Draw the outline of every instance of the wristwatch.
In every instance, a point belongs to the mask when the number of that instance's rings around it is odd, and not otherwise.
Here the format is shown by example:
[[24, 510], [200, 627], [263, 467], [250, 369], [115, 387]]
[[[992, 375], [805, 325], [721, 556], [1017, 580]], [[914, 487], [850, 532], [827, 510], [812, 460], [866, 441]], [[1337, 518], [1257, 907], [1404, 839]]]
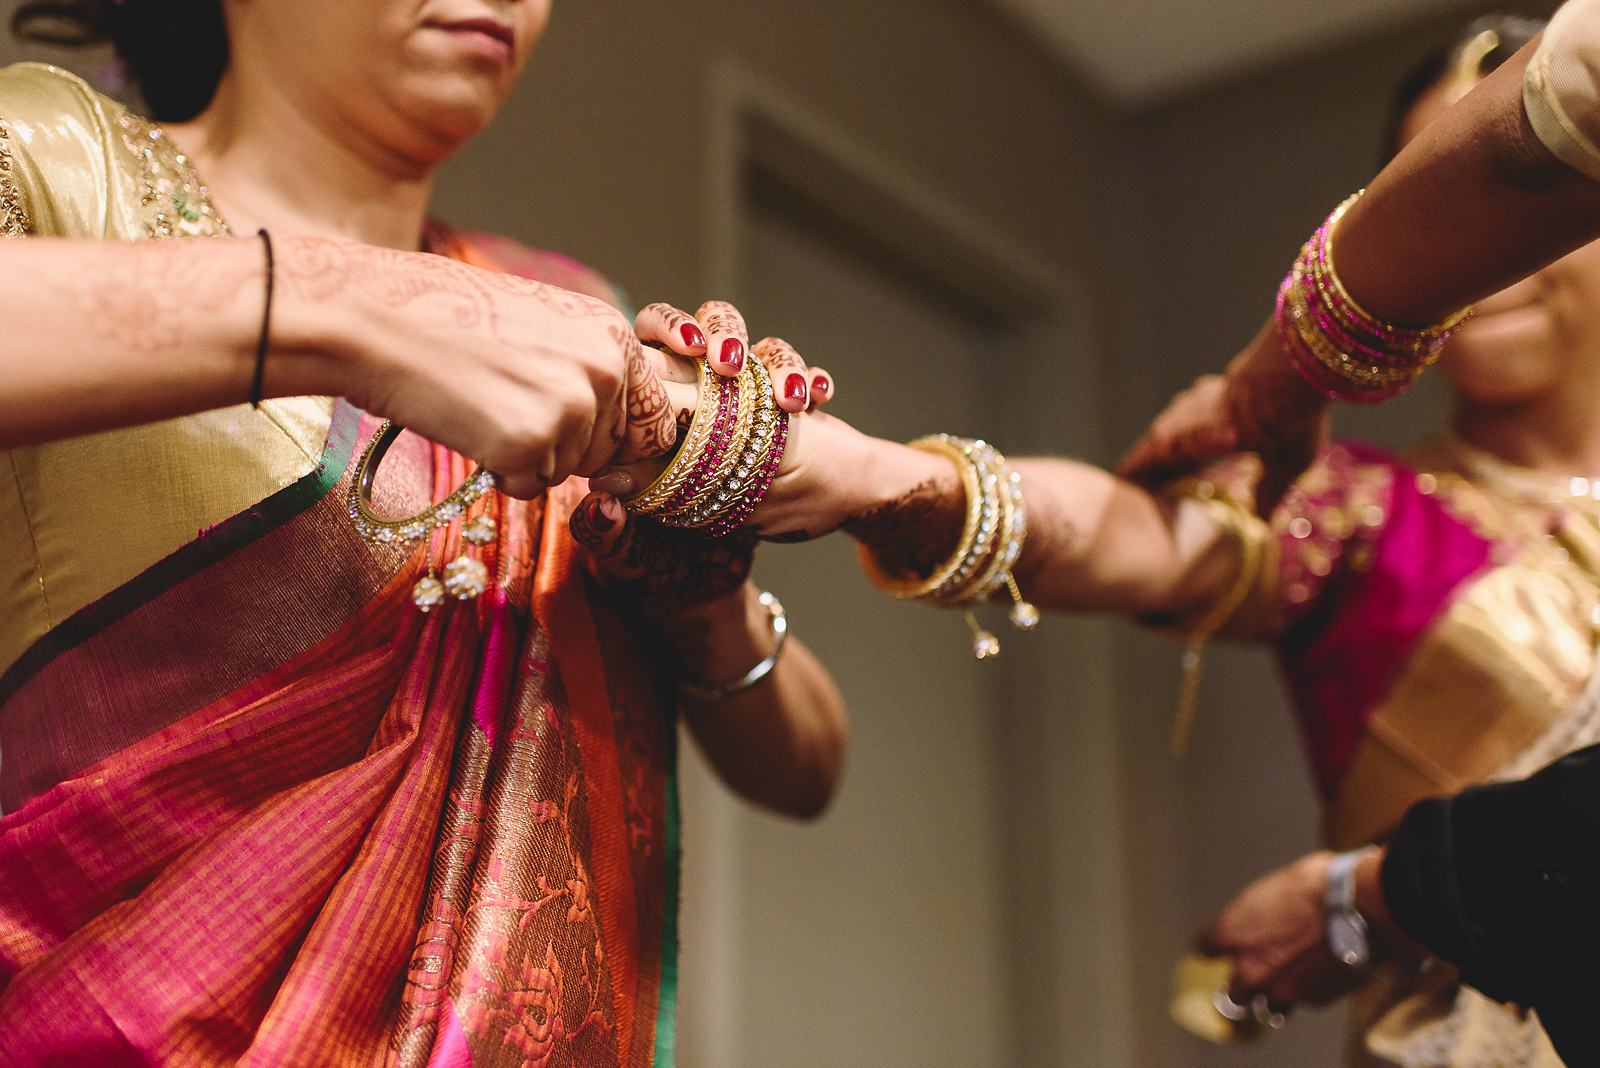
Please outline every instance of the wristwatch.
[[1350, 968], [1363, 969], [1371, 962], [1372, 956], [1369, 925], [1355, 905], [1355, 874], [1357, 865], [1373, 851], [1372, 846], [1335, 856], [1329, 868], [1324, 900], [1325, 936], [1328, 947], [1335, 958]]

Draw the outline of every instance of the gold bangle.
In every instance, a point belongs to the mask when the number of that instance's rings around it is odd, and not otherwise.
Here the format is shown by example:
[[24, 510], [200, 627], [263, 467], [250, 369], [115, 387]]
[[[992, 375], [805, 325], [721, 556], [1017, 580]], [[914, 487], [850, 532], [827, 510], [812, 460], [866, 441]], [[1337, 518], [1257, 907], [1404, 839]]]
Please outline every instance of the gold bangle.
[[737, 503], [737, 490], [744, 485], [737, 473], [745, 463], [761, 413], [773, 405], [770, 380], [759, 360], [747, 360], [739, 375], [741, 385], [740, 402], [736, 420], [727, 444], [700, 493], [664, 521], [678, 526], [700, 528], [711, 525]]
[[994, 588], [993, 583], [1004, 556], [1004, 537], [1013, 522], [1014, 508], [1011, 496], [1002, 484], [1006, 477], [1003, 456], [983, 442], [958, 446], [975, 469], [982, 496], [978, 534], [962, 564], [944, 587], [931, 593], [929, 599], [944, 605], [958, 606], [980, 599]]
[[696, 467], [717, 425], [724, 401], [737, 386], [719, 377], [706, 360], [702, 360], [696, 409], [687, 431], [683, 434], [678, 448], [666, 467], [649, 486], [624, 502], [629, 511], [642, 515], [653, 515], [665, 507], [684, 485]]
[[[1390, 368], [1372, 365], [1339, 349], [1322, 331], [1314, 319], [1304, 294], [1298, 286], [1291, 286], [1287, 298], [1291, 318], [1297, 337], [1324, 368], [1341, 379], [1364, 389], [1381, 388], [1410, 383], [1437, 357], [1437, 353], [1415, 366]], [[1296, 264], [1297, 275], [1301, 267]]]
[[1337, 207], [1327, 222], [1323, 247], [1323, 255], [1326, 261], [1326, 271], [1318, 270], [1316, 276], [1319, 282], [1325, 277], [1330, 286], [1351, 311], [1380, 333], [1399, 332], [1419, 335], [1436, 341], [1455, 330], [1473, 311], [1471, 304], [1436, 324], [1420, 328], [1398, 327], [1384, 322], [1365, 310], [1346, 290], [1335, 269], [1334, 252], [1334, 240], [1337, 226], [1351, 206], [1365, 194], [1365, 188], [1353, 194]]
[[902, 579], [887, 575], [867, 545], [857, 547], [863, 569], [877, 587], [901, 599], [923, 599], [939, 605], [968, 608], [964, 616], [973, 634], [974, 652], [979, 660], [998, 656], [1001, 642], [993, 633], [980, 626], [970, 607], [1003, 587], [1012, 595], [1011, 623], [1019, 630], [1032, 631], [1039, 623], [1039, 610], [1024, 599], [1011, 570], [1020, 557], [1028, 523], [1019, 474], [1010, 471], [1003, 455], [985, 442], [938, 435], [912, 442], [911, 447], [949, 457], [957, 466], [968, 502], [962, 535], [953, 554], [925, 580]]
[[405, 429], [390, 421], [383, 421], [364, 450], [347, 493], [347, 511], [357, 531], [364, 539], [381, 544], [403, 544], [420, 540], [434, 529], [448, 525], [465, 514], [469, 506], [495, 487], [495, 476], [479, 465], [457, 489], [435, 505], [411, 516], [398, 518], [380, 516], [372, 509], [372, 493], [377, 470], [387, 452]]
[[997, 529], [994, 550], [988, 562], [970, 590], [956, 595], [960, 601], [972, 602], [985, 600], [1006, 583], [1010, 567], [1008, 560], [1008, 543], [1017, 524], [1019, 493], [1015, 493], [1009, 476], [1002, 467], [1000, 471], [1001, 484], [999, 488], [1000, 510], [1000, 521]]
[[1197, 499], [1217, 516], [1226, 533], [1235, 540], [1240, 550], [1239, 569], [1229, 587], [1222, 596], [1188, 632], [1182, 657], [1183, 671], [1178, 705], [1174, 718], [1169, 745], [1171, 755], [1180, 756], [1186, 753], [1196, 718], [1205, 647], [1212, 637], [1236, 615], [1258, 583], [1265, 556], [1263, 544], [1247, 529], [1255, 516], [1243, 517], [1243, 506], [1225, 496], [1201, 497]]
[[[478, 465], [463, 484], [436, 505], [409, 517], [395, 518], [380, 516], [370, 507], [376, 472], [386, 454], [405, 428], [384, 420], [363, 451], [347, 493], [347, 511], [359, 535], [375, 543], [402, 545], [423, 539], [433, 531], [464, 517], [472, 504], [495, 488], [495, 476]], [[414, 583], [410, 599], [424, 614], [443, 603], [448, 596], [464, 601], [481, 595], [492, 581], [484, 562], [473, 554], [473, 548], [480, 548], [497, 540], [498, 524], [490, 514], [483, 512], [464, 523], [460, 537], [469, 547], [445, 565], [442, 579], [436, 575], [430, 553], [424, 575]]]
[[885, 572], [870, 549], [864, 544], [858, 546], [858, 553], [862, 568], [871, 582], [882, 591], [899, 599], [915, 599], [925, 597], [942, 587], [957, 570], [965, 559], [976, 536], [981, 514], [981, 491], [975, 470], [960, 449], [938, 438], [926, 438], [910, 443], [909, 447], [949, 457], [956, 464], [965, 494], [966, 512], [961, 536], [952, 554], [925, 579], [894, 577]]

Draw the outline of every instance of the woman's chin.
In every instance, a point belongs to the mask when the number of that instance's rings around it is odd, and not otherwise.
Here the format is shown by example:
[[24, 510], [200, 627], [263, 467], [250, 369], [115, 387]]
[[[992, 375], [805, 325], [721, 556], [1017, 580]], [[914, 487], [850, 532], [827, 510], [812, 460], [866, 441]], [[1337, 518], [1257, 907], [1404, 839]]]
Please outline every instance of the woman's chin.
[[1485, 355], [1467, 359], [1441, 361], [1439, 369], [1459, 398], [1471, 404], [1496, 407], [1519, 404], [1546, 392], [1549, 387], [1548, 379], [1539, 366], [1517, 366], [1514, 361]]
[[477, 135], [490, 123], [501, 107], [511, 86], [500, 77], [457, 67], [418, 71], [399, 86], [398, 100], [404, 112], [432, 131], [465, 140]]
[[1548, 345], [1552, 336], [1552, 326], [1549, 313], [1538, 304], [1528, 304], [1505, 310], [1479, 313], [1467, 322], [1450, 341], [1444, 355], [1444, 360], [1452, 360], [1459, 351], [1468, 359], [1516, 359], [1517, 354]]

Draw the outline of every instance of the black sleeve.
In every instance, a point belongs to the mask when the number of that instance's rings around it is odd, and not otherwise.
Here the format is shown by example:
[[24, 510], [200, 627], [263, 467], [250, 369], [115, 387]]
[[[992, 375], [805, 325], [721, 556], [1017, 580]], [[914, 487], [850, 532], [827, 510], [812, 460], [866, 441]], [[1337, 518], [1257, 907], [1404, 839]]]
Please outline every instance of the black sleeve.
[[1425, 801], [1411, 808], [1391, 844], [1381, 873], [1385, 900], [1400, 927], [1441, 958], [1460, 967], [1464, 981], [1496, 999], [1532, 1006], [1571, 989], [1575, 981], [1590, 986], [1600, 952], [1600, 745], [1574, 753], [1524, 781], [1472, 788], [1453, 798]]

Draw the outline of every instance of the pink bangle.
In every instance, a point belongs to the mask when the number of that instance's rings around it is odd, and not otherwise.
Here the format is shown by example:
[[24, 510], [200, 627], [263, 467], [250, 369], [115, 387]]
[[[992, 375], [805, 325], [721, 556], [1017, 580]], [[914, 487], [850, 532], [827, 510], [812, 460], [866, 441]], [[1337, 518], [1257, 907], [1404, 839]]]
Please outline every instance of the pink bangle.
[[779, 409], [773, 438], [761, 467], [753, 474], [739, 501], [730, 512], [709, 529], [708, 534], [712, 537], [724, 537], [740, 528], [765, 498], [781, 466], [782, 459], [786, 450], [790, 414]]
[[710, 474], [716, 470], [732, 439], [732, 425], [736, 418], [740, 396], [740, 386], [737, 378], [723, 378], [721, 382], [716, 420], [705, 447], [688, 477], [663, 507], [663, 512], [672, 513], [700, 492]]

